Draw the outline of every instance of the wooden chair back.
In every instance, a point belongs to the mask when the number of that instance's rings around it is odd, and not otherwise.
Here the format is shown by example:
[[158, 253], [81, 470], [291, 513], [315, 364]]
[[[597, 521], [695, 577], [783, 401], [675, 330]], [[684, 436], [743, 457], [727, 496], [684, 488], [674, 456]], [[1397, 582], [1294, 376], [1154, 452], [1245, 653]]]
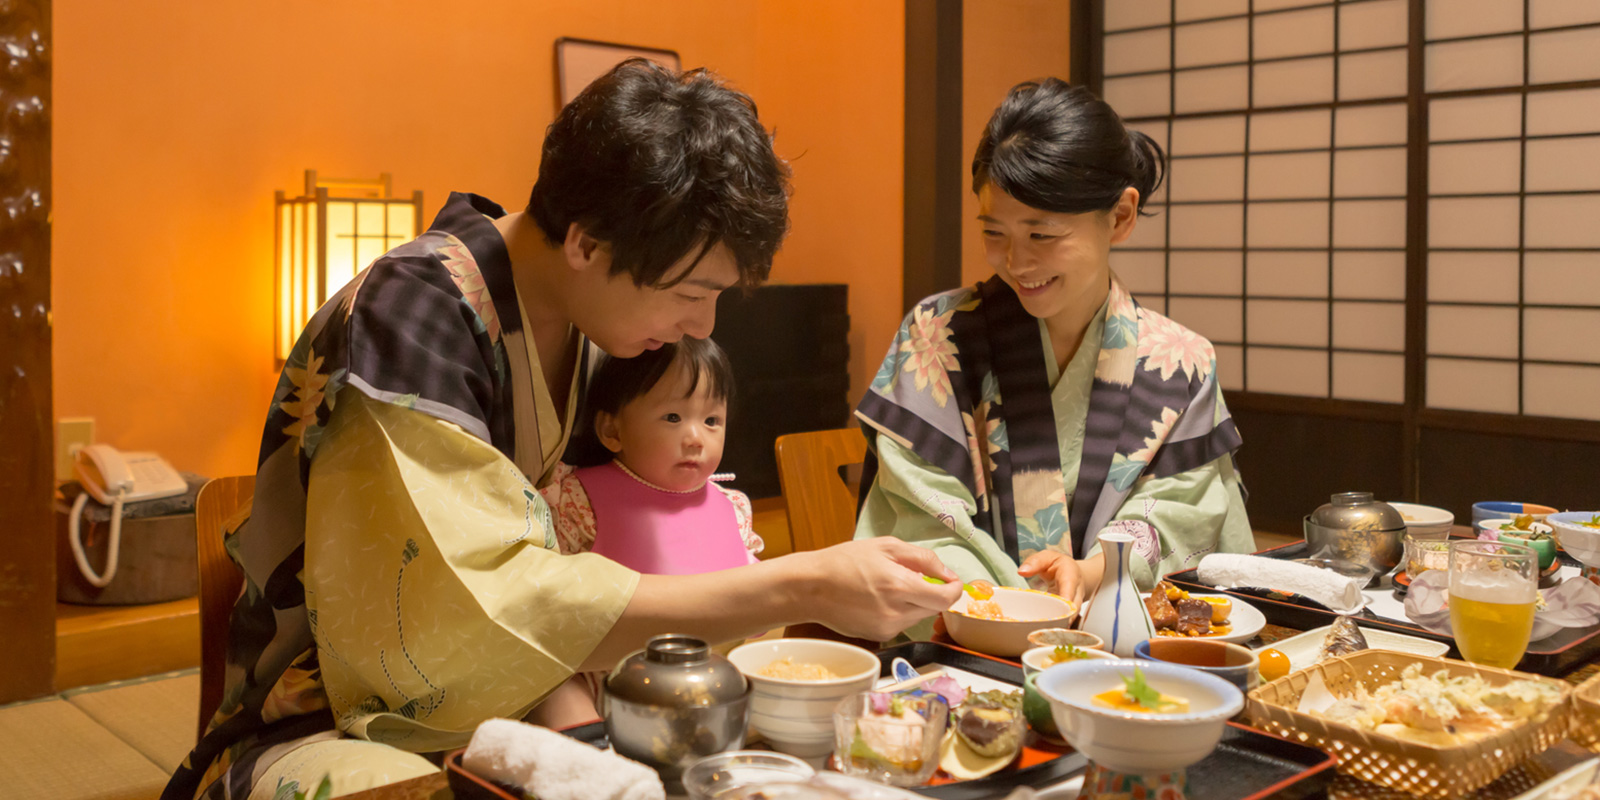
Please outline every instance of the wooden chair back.
[[840, 468], [859, 464], [866, 458], [867, 440], [858, 428], [848, 428], [783, 435], [776, 440], [775, 447], [779, 475], [795, 551], [818, 549], [850, 540], [854, 535], [858, 497], [840, 476]]
[[198, 561], [199, 610], [201, 630], [201, 683], [198, 734], [203, 736], [222, 699], [230, 617], [241, 591], [244, 576], [228, 555], [224, 547], [223, 525], [253, 498], [255, 475], [215, 478], [203, 486], [196, 499], [196, 538]]

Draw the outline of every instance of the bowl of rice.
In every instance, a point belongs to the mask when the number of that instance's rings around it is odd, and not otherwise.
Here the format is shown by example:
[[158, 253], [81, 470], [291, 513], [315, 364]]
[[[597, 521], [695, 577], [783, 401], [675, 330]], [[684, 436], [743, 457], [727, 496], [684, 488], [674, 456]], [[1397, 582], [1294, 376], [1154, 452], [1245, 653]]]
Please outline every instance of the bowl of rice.
[[794, 638], [752, 641], [732, 650], [727, 657], [751, 681], [750, 724], [777, 751], [807, 759], [824, 758], [834, 747], [833, 711], [842, 699], [871, 688], [881, 671], [881, 663], [875, 654], [865, 649], [839, 642], [816, 639]]
[[975, 600], [965, 593], [941, 615], [951, 639], [963, 647], [990, 655], [1015, 658], [1034, 646], [1028, 640], [1029, 633], [1045, 628], [1067, 628], [1076, 616], [1077, 609], [1072, 602], [1050, 593], [1029, 589], [997, 587], [989, 600]]

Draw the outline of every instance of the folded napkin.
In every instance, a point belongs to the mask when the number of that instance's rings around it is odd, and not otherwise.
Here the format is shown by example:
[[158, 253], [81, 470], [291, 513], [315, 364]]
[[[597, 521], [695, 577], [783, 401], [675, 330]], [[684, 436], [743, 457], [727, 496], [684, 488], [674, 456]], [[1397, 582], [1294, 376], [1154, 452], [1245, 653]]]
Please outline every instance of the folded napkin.
[[[1552, 589], [1542, 590], [1546, 607], [1536, 611], [1530, 642], [1539, 641], [1552, 635], [1561, 629], [1571, 627], [1588, 628], [1600, 623], [1600, 586], [1583, 579], [1568, 579]], [[1408, 619], [1437, 634], [1453, 636], [1448, 605], [1448, 572], [1444, 570], [1428, 570], [1413, 580], [1408, 590], [1404, 606]]]
[[518, 787], [541, 800], [665, 800], [665, 789], [657, 773], [649, 767], [542, 727], [504, 719], [490, 719], [477, 728], [462, 758], [462, 765], [473, 773], [509, 786]]
[[1257, 588], [1296, 593], [1322, 604], [1339, 613], [1352, 613], [1365, 605], [1361, 581], [1318, 567], [1259, 556], [1235, 554], [1209, 554], [1202, 559], [1198, 568], [1199, 581], [1208, 585], [1221, 588]]

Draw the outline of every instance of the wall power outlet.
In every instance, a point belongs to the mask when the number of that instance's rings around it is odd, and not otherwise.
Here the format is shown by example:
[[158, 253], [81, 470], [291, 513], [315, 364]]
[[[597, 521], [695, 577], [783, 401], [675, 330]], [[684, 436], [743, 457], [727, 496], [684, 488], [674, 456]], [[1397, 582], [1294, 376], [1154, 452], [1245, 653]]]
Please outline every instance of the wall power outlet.
[[58, 420], [56, 440], [56, 478], [58, 482], [66, 481], [72, 478], [72, 459], [78, 450], [94, 443], [94, 419], [90, 417], [63, 417]]

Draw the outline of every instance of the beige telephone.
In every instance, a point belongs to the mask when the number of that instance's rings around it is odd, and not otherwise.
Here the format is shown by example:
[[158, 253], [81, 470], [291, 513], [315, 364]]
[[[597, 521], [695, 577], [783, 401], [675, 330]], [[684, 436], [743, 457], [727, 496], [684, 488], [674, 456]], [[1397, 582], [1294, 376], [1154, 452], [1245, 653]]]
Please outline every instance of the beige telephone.
[[[77, 565], [87, 581], [97, 587], [105, 587], [115, 575], [119, 559], [122, 507], [125, 502], [136, 502], [180, 495], [187, 491], [187, 484], [183, 477], [164, 460], [152, 453], [121, 453], [108, 445], [99, 444], [81, 448], [74, 457], [74, 471], [84, 490], [75, 501], [69, 519], [69, 542]], [[89, 566], [82, 543], [80, 525], [82, 511], [90, 496], [112, 508], [111, 525], [105, 572], [99, 573]]]

